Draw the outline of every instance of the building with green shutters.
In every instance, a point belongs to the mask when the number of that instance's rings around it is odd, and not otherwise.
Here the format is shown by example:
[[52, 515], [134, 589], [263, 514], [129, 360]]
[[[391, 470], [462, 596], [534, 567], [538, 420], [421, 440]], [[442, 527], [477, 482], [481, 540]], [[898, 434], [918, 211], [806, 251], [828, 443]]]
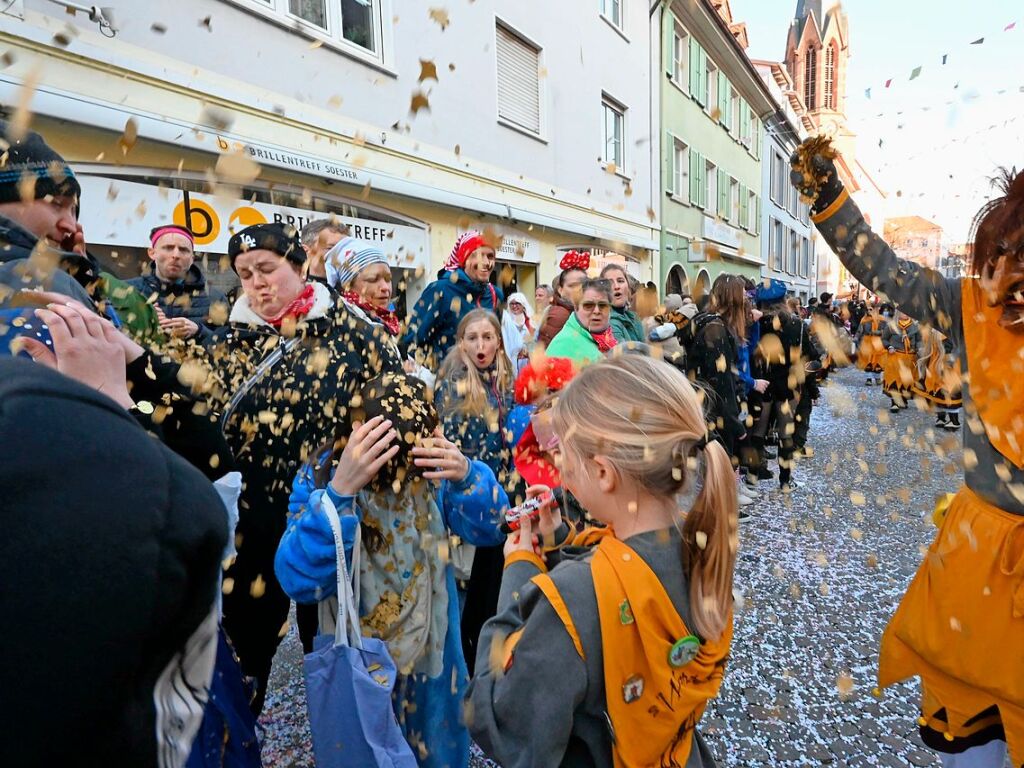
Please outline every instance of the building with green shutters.
[[660, 81], [657, 99], [661, 132], [661, 286], [666, 293], [683, 291], [696, 295], [706, 293], [716, 276], [724, 272], [739, 273], [759, 281], [762, 267], [761, 231], [762, 149], [764, 138], [764, 119], [778, 108], [746, 54], [746, 26], [733, 21], [727, 0], [665, 0], [656, 7], [651, 21], [661, 30]]

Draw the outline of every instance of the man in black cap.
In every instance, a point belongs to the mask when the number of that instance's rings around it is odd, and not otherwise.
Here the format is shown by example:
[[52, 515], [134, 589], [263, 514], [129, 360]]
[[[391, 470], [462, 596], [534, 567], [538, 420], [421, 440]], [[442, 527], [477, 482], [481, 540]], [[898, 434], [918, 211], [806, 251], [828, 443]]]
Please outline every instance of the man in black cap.
[[[69, 295], [89, 305], [93, 302], [82, 286], [96, 269], [84, 255], [84, 239], [77, 218], [81, 188], [72, 171], [61, 156], [48, 146], [39, 134], [31, 131], [19, 133], [6, 123], [0, 122], [0, 224], [0, 306], [16, 291], [27, 288], [41, 288]], [[72, 279], [69, 273], [79, 273]]]

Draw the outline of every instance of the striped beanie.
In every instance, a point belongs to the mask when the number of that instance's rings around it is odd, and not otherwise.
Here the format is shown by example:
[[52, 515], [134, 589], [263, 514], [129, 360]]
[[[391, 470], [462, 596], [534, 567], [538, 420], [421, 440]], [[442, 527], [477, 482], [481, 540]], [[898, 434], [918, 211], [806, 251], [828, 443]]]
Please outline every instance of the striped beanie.
[[374, 244], [345, 236], [328, 251], [325, 257], [328, 284], [343, 291], [361, 271], [372, 264], [388, 262], [384, 252]]
[[459, 236], [444, 266], [445, 271], [452, 272], [464, 267], [468, 258], [477, 248], [490, 247], [482, 233], [471, 230]]
[[65, 196], [79, 198], [81, 194], [80, 185], [64, 159], [46, 143], [38, 133], [29, 130], [20, 136], [13, 136], [9, 124], [0, 120], [0, 203], [17, 202], [42, 199], [47, 196]]

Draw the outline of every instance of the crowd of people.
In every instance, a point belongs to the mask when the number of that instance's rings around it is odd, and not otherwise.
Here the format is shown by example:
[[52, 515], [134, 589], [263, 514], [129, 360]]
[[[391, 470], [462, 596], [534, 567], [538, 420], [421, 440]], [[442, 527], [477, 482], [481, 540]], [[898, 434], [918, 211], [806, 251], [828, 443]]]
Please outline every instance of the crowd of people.
[[[588, 252], [565, 253], [553, 284], [505, 297], [495, 282], [495, 244], [475, 230], [459, 236], [443, 269], [404, 318], [395, 310], [393, 277], [384, 251], [325, 218], [297, 230], [284, 224], [257, 224], [232, 234], [227, 255], [241, 287], [231, 303], [201, 273], [190, 229], [169, 223], [154, 228], [144, 273], [122, 282], [91, 257], [77, 211], [88, 204], [71, 169], [37, 134], [2, 126], [7, 148], [0, 184], [0, 425], [19, 457], [2, 468], [8, 536], [0, 553], [0, 608], [18, 632], [5, 635], [0, 690], [19, 691], [19, 705], [5, 715], [0, 751], [11, 765], [92, 764], [259, 766], [259, 726], [275, 655], [294, 615], [308, 660], [341, 641], [354, 600], [357, 633], [382, 642], [395, 675], [366, 677], [390, 689], [393, 717], [361, 732], [370, 741], [394, 727], [396, 765], [466, 766], [471, 738], [502, 765], [715, 765], [696, 725], [724, 676], [732, 638], [732, 579], [741, 530], [764, 493], [797, 491], [796, 466], [808, 455], [814, 404], [831, 370], [855, 359], [870, 387], [880, 380], [895, 414], [917, 397], [945, 429], [959, 427], [960, 369], [972, 372], [970, 395], [983, 428], [963, 432], [976, 458], [936, 540], [945, 568], [927, 558], [883, 640], [881, 683], [923, 677], [922, 734], [952, 765], [999, 766], [982, 758], [1008, 740], [1017, 765], [1022, 759], [1018, 663], [987, 644], [1021, 640], [1020, 565], [1010, 553], [1023, 506], [1012, 484], [1024, 482], [1020, 414], [1020, 350], [1024, 176], [982, 212], [974, 252], [981, 280], [957, 282], [899, 260], [868, 228], [823, 155], [809, 184], [794, 157], [794, 182], [812, 203], [819, 230], [874, 298], [839, 302], [826, 293], [803, 308], [781, 282], [721, 273], [707, 295], [657, 294], [616, 263], [593, 275]], [[347, 722], [313, 722], [317, 760], [334, 766], [354, 732]], [[935, 601], [954, 606], [965, 632], [953, 636]], [[985, 543], [969, 552], [955, 540], [966, 523]], [[538, 510], [510, 521], [510, 510], [526, 502]]]

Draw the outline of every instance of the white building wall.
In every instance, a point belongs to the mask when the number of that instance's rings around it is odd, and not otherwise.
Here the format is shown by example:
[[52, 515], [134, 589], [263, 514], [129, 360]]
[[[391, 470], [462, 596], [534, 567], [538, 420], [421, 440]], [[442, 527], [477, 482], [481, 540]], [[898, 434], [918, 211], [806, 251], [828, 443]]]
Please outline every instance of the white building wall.
[[[90, 120], [68, 97], [166, 121], [183, 144], [197, 145], [197, 135], [177, 128], [188, 124], [209, 135], [211, 124], [206, 99], [227, 112], [234, 132], [254, 131], [264, 144], [275, 138], [305, 156], [325, 157], [354, 168], [361, 180], [347, 194], [360, 190], [366, 177], [376, 189], [464, 208], [467, 214], [505, 210], [522, 231], [537, 225], [565, 233], [550, 242], [601, 240], [637, 256], [657, 249], [657, 233], [648, 213], [654, 206], [657, 137], [651, 135], [650, 29], [646, 3], [624, 2], [621, 31], [600, 15], [598, 0], [481, 0], [449, 6], [446, 28], [430, 17], [428, 4], [399, 0], [380, 0], [384, 54], [378, 63], [322, 39], [298, 23], [257, 12], [262, 0], [136, 0], [117, 9], [118, 34], [105, 38], [84, 15], [70, 16], [49, 0], [24, 0], [24, 19], [0, 15], [0, 39], [15, 40], [34, 52], [0, 74], [0, 93], [10, 104], [18, 86], [38, 64], [40, 95], [36, 106], [73, 121]], [[530, 136], [498, 122], [495, 25], [499, 19], [541, 49], [541, 136]], [[602, 94], [610, 96], [627, 108], [624, 166], [609, 174], [602, 163]], [[539, 279], [550, 280], [556, 255], [549, 246], [541, 263]], [[438, 80], [419, 83], [421, 60], [434, 61]], [[410, 99], [422, 88], [431, 107], [410, 115]], [[139, 137], [155, 129], [143, 121]], [[61, 33], [70, 41], [63, 46], [53, 42]]]
[[[787, 284], [790, 295], [806, 298], [816, 295], [816, 248], [817, 235], [810, 222], [807, 206], [798, 201], [797, 192], [790, 184], [788, 159], [796, 147], [798, 139], [803, 139], [806, 134], [788, 99], [776, 81], [769, 66], [759, 63], [755, 65], [779, 108], [779, 113], [767, 122], [763, 147], [762, 180], [762, 278], [780, 280]], [[770, 257], [775, 244], [775, 221], [781, 222], [783, 229], [783, 252], [780, 265]], [[788, 254], [791, 233], [795, 233], [800, 242], [800, 250], [795, 271], [789, 268]], [[772, 174], [778, 170], [776, 157], [780, 158], [783, 166], [782, 184], [777, 184], [776, 195], [772, 195]], [[809, 262], [805, 271], [802, 260], [802, 251], [805, 240], [808, 244]]]

